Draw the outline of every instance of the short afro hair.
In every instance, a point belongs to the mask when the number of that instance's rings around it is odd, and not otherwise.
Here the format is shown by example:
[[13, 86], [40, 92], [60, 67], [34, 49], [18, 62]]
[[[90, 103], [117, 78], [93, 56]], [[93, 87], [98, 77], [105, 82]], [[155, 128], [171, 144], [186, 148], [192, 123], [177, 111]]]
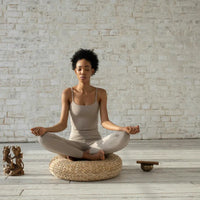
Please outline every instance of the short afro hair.
[[76, 62], [77, 64], [78, 60], [85, 59], [90, 62], [93, 69], [95, 70], [93, 75], [95, 74], [98, 69], [98, 67], [99, 61], [96, 53], [94, 53], [94, 50], [84, 49], [80, 48], [79, 50], [75, 52], [76, 53], [72, 56], [71, 60], [72, 64], [72, 69], [75, 70], [76, 66]]

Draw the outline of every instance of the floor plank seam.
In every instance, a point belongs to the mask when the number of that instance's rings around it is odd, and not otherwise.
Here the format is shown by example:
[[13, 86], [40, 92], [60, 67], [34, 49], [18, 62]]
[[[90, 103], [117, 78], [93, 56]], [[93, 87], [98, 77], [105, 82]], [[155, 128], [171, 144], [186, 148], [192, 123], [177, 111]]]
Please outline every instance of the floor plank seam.
[[20, 197], [24, 191], [24, 189], [22, 189], [19, 195]]

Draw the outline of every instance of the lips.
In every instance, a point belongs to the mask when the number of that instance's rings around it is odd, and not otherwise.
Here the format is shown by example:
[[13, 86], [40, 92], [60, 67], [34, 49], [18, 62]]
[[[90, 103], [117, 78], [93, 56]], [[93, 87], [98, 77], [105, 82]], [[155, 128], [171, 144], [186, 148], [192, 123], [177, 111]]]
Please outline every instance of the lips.
[[86, 77], [85, 76], [81, 76], [80, 79], [86, 79]]

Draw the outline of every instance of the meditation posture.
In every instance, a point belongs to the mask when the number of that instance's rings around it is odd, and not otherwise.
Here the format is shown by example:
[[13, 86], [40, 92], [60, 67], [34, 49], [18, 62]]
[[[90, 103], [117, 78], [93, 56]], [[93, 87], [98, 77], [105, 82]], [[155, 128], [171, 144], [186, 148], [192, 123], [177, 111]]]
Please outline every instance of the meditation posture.
[[[116, 125], [109, 120], [107, 109], [107, 95], [106, 90], [90, 85], [90, 78], [97, 72], [99, 62], [96, 54], [93, 50], [83, 49], [79, 49], [73, 56], [71, 59], [73, 69], [78, 79], [78, 84], [70, 88], [66, 88], [62, 93], [62, 106], [61, 115], [59, 123], [51, 127], [35, 127], [30, 130], [34, 135], [38, 136], [39, 142], [45, 149], [58, 154], [72, 160], [80, 159], [91, 160], [104, 160], [106, 155], [123, 149], [128, 143], [130, 139], [130, 134], [134, 134], [139, 133], [139, 126], [129, 126], [123, 127]], [[60, 132], [67, 128], [68, 115], [70, 116], [71, 126], [71, 131], [69, 139], [62, 138], [50, 132]], [[100, 111], [101, 124], [104, 128], [115, 131], [115, 132], [102, 138], [98, 130], [98, 112]]]

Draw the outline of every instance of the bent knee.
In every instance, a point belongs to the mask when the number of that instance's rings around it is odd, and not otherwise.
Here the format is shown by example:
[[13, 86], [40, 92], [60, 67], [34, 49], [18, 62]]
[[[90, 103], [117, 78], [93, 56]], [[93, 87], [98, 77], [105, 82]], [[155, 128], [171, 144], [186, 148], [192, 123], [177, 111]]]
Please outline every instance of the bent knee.
[[130, 134], [126, 133], [127, 132], [123, 132], [119, 134], [121, 134], [120, 140], [122, 141], [120, 142], [129, 142], [130, 138]]
[[114, 136], [118, 138], [115, 139], [117, 139], [115, 143], [113, 144], [112, 148], [112, 152], [115, 152], [120, 150], [126, 147], [128, 144], [130, 140], [130, 134], [129, 134], [125, 132], [120, 132], [118, 133]]
[[50, 139], [52, 136], [52, 134], [48, 132], [43, 135], [41, 136], [38, 136], [38, 142], [43, 145], [44, 145], [48, 144]]
[[122, 148], [126, 146], [127, 146], [128, 142], [129, 144], [130, 138], [130, 134], [129, 134], [125, 132], [120, 132], [119, 135], [118, 145]]

